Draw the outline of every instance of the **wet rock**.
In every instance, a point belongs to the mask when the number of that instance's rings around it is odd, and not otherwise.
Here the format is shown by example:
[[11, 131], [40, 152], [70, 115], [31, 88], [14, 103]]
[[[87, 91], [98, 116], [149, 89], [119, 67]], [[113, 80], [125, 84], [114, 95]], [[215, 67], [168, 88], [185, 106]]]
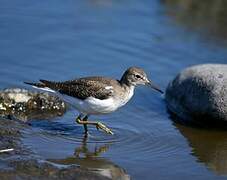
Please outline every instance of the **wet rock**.
[[219, 64], [206, 64], [202, 65], [199, 65], [187, 68], [177, 75], [177, 77], [171, 82], [169, 84], [166, 91], [166, 100], [168, 109], [178, 117], [182, 120], [197, 122], [202, 122], [202, 124], [206, 125], [210, 124], [214, 125], [218, 123], [227, 122], [227, 65]]
[[49, 119], [57, 116], [61, 116], [65, 113], [66, 109], [66, 103], [62, 101], [59, 97], [51, 95], [48, 93], [38, 92], [34, 92], [23, 89], [15, 88], [17, 89], [7, 89], [0, 91], [0, 114], [2, 117], [15, 118], [24, 121], [26, 121], [30, 119]]

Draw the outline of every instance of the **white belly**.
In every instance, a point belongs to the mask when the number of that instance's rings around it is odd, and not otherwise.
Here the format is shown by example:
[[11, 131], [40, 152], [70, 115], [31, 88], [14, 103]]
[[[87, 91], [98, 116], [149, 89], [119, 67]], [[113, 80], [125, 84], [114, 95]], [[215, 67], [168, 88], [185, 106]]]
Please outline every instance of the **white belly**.
[[115, 100], [114, 102], [113, 98], [109, 98], [104, 100], [97, 99], [92, 97], [90, 97], [84, 100], [82, 100], [72, 97], [65, 95], [63, 97], [65, 101], [69, 103], [71, 106], [75, 108], [79, 111], [84, 114], [105, 114], [110, 113], [116, 110], [121, 106], [120, 102], [119, 102]]

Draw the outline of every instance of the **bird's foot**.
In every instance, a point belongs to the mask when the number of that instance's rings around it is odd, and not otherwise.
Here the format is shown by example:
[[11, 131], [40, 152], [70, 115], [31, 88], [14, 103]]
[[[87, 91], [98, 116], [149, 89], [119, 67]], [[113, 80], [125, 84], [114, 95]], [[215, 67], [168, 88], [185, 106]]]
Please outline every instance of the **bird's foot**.
[[111, 129], [107, 127], [107, 126], [100, 122], [97, 122], [96, 126], [97, 130], [101, 129], [108, 134], [114, 135], [112, 134], [114, 134]]
[[111, 129], [107, 127], [107, 126], [100, 122], [94, 121], [88, 121], [87, 118], [82, 120], [81, 120], [80, 116], [76, 118], [76, 122], [79, 124], [83, 124], [84, 126], [85, 132], [85, 136], [88, 136], [88, 132], [87, 125], [95, 125], [98, 131], [100, 129], [102, 130], [108, 134], [114, 135], [112, 134], [114, 134]]

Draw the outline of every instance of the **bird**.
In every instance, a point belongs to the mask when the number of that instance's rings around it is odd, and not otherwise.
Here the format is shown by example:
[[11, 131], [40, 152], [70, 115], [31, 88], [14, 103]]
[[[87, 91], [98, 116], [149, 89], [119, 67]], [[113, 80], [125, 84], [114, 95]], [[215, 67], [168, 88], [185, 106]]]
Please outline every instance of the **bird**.
[[41, 89], [45, 91], [49, 91], [60, 95], [76, 109], [78, 110], [79, 114], [76, 118], [76, 122], [84, 126], [84, 133], [88, 135], [88, 129], [87, 125], [94, 125], [98, 130], [100, 129], [109, 134], [114, 135], [113, 131], [104, 124], [98, 121], [92, 121], [88, 120], [90, 115], [99, 115], [111, 113], [115, 111], [126, 104], [132, 97], [134, 93], [135, 87], [139, 85], [146, 85], [161, 93], [165, 93], [161, 89], [150, 80], [145, 72], [142, 68], [138, 67], [129, 67], [123, 74], [120, 80], [115, 79], [107, 77], [99, 76], [92, 76], [79, 78], [71, 80], [63, 81], [59, 81], [39, 80], [39, 82], [23, 82], [26, 84], [31, 85], [35, 88]]

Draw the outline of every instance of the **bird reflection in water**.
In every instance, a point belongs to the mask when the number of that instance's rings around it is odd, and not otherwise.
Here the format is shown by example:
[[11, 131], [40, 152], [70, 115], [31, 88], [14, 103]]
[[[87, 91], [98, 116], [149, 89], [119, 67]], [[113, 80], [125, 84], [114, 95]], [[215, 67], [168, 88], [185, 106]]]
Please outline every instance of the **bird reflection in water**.
[[92, 151], [90, 151], [87, 145], [87, 141], [88, 137], [86, 134], [83, 139], [82, 143], [80, 147], [76, 148], [74, 153], [75, 157], [80, 158], [82, 154], [83, 159], [84, 158], [89, 158], [87, 159], [92, 158], [90, 159], [95, 158], [96, 158], [100, 156], [101, 154], [106, 152], [107, 150], [108, 152], [109, 146], [112, 144], [105, 144], [101, 146], [95, 146], [94, 150]]
[[129, 176], [124, 169], [115, 164], [108, 159], [101, 157], [102, 153], [103, 153], [107, 152], [112, 143], [111, 142], [107, 143], [96, 143], [94, 148], [90, 147], [95, 143], [90, 143], [88, 141], [88, 137], [86, 136], [85, 135], [80, 146], [75, 148], [74, 155], [67, 157], [63, 159], [52, 159], [48, 161], [50, 161], [58, 164], [65, 165], [78, 165], [82, 168], [86, 168], [90, 171], [94, 172], [111, 179], [125, 180], [129, 180], [130, 178]]

